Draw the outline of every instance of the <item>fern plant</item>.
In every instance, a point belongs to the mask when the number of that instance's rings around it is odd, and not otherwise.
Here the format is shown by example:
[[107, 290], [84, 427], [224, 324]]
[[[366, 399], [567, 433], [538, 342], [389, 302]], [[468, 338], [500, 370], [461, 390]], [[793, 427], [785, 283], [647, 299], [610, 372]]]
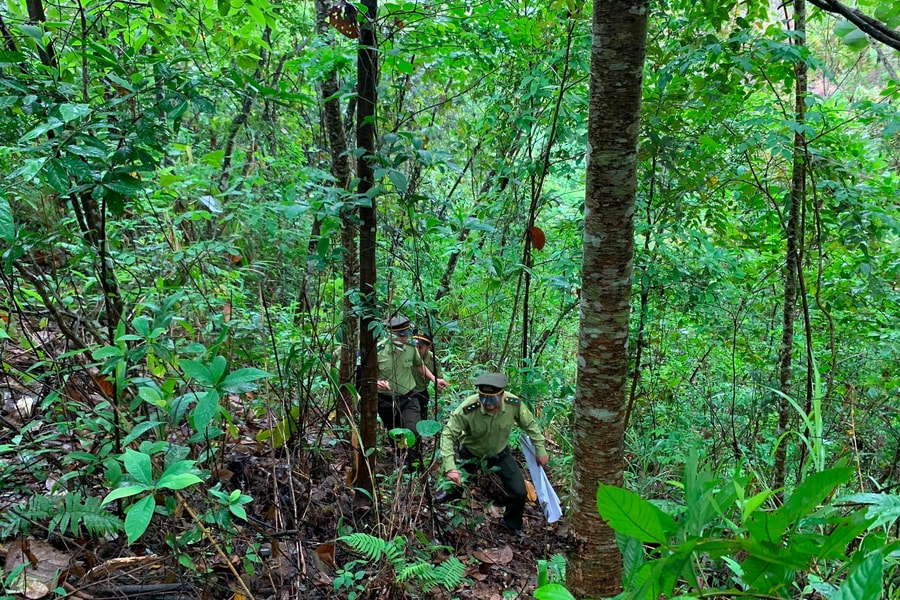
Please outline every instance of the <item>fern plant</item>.
[[387, 540], [368, 534], [358, 532], [339, 537], [338, 539], [373, 563], [386, 559], [395, 573], [397, 582], [416, 581], [426, 593], [435, 586], [439, 586], [449, 591], [458, 586], [463, 580], [465, 565], [454, 555], [437, 565], [418, 557], [411, 561], [406, 558], [407, 541], [401, 537]]
[[62, 534], [70, 533], [78, 538], [82, 536], [82, 527], [89, 536], [101, 536], [120, 531], [123, 525], [121, 520], [101, 507], [99, 499], [91, 496], [85, 497], [81, 492], [75, 491], [62, 496], [33, 495], [24, 506], [7, 510], [0, 518], [0, 537], [7, 538], [27, 535], [34, 523], [48, 522], [47, 528], [49, 532], [58, 531]]

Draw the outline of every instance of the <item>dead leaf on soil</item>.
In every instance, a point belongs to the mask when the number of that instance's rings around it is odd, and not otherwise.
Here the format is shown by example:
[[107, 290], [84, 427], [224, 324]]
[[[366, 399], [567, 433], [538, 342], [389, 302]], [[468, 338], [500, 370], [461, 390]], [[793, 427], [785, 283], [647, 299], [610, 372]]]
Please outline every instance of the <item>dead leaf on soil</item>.
[[70, 557], [57, 551], [51, 545], [35, 540], [28, 539], [15, 541], [9, 546], [4, 571], [4, 578], [22, 564], [29, 563], [10, 587], [15, 588], [27, 598], [34, 600], [46, 596], [52, 588], [56, 588], [56, 581], [59, 573], [67, 569], [70, 562]]
[[473, 551], [472, 556], [481, 562], [488, 564], [507, 565], [513, 560], [514, 554], [512, 548], [507, 545], [500, 547]]
[[323, 562], [330, 567], [335, 567], [335, 562], [334, 557], [335, 547], [333, 543], [323, 543], [316, 548], [315, 551]]
[[162, 556], [154, 555], [146, 556], [121, 557], [111, 559], [89, 570], [84, 577], [84, 581], [92, 581], [99, 578], [107, 576], [116, 571], [128, 569], [132, 569], [156, 563], [162, 560]]

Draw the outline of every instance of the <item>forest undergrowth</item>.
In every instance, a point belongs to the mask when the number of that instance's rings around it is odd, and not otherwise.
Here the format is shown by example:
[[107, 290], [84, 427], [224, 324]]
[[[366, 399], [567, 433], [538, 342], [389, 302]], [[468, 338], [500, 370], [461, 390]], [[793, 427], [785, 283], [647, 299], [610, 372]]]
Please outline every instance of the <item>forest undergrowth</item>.
[[[491, 474], [481, 474], [462, 501], [436, 507], [432, 497], [441, 481], [433, 436], [422, 440], [428, 468], [407, 466], [406, 452], [386, 444], [377, 450], [376, 477], [380, 494], [374, 502], [347, 482], [353, 448], [339, 436], [334, 412], [309, 407], [301, 429], [282, 442], [271, 440], [275, 415], [258, 412], [260, 391], [227, 394], [221, 401], [227, 415], [226, 433], [215, 442], [197, 435], [189, 420], [164, 425], [131, 402], [117, 403], [115, 385], [80, 353], [67, 353], [63, 337], [49, 324], [31, 348], [7, 343], [5, 359], [11, 370], [2, 374], [4, 399], [0, 432], [0, 528], [4, 586], [17, 597], [126, 598], [257, 598], [444, 598], [499, 599], [531, 597], [537, 581], [536, 564], [565, 552], [565, 528], [547, 524], [539, 506], [530, 501], [526, 509], [524, 538], [499, 529], [501, 485]], [[139, 469], [127, 457], [152, 456], [145, 498], [152, 498], [142, 533], [126, 512], [139, 512], [141, 502], [109, 501], [110, 480], [116, 478], [116, 445], [124, 449], [120, 490], [140, 480]]]

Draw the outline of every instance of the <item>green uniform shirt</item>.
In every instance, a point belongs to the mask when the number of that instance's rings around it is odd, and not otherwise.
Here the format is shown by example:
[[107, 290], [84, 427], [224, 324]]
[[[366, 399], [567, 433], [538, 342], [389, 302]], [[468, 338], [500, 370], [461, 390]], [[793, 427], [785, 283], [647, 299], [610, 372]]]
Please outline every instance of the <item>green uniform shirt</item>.
[[[442, 377], [441, 370], [431, 351], [428, 351], [423, 360], [424, 364], [432, 373], [437, 378]], [[419, 371], [413, 370], [413, 374], [416, 384], [414, 388], [416, 392], [422, 392], [426, 391], [430, 382]]]
[[389, 381], [391, 388], [391, 392], [395, 395], [404, 395], [415, 389], [414, 367], [419, 367], [423, 365], [422, 360], [414, 346], [405, 344], [401, 350], [396, 348], [392, 340], [380, 345], [378, 353], [379, 373], [379, 379]]
[[478, 394], [468, 397], [452, 412], [449, 420], [442, 433], [441, 442], [442, 465], [445, 472], [457, 469], [455, 458], [457, 445], [464, 445], [473, 455], [481, 457], [495, 456], [508, 446], [509, 438], [513, 425], [518, 425], [521, 430], [526, 433], [535, 446], [536, 456], [546, 456], [545, 439], [532, 413], [521, 401], [518, 397], [505, 392], [499, 410], [493, 415], [489, 414], [480, 403]]

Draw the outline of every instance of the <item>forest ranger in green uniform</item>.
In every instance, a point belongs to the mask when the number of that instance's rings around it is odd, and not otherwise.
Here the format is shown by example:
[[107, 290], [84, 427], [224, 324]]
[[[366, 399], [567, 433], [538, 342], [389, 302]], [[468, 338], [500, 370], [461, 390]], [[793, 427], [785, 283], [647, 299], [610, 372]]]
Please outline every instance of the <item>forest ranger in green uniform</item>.
[[[432, 341], [430, 336], [423, 332], [418, 332], [413, 335], [413, 339], [418, 353], [426, 367], [438, 378], [442, 377], [441, 369], [432, 352]], [[424, 419], [428, 417], [428, 411], [427, 409], [430, 398], [429, 387], [429, 381], [418, 371], [413, 372], [416, 383], [414, 393], [420, 405], [420, 416]]]
[[456, 460], [456, 447], [459, 446], [459, 456], [463, 461], [462, 466], [468, 473], [474, 473], [478, 468], [481, 460], [485, 460], [488, 468], [496, 467], [506, 493], [504, 517], [500, 520], [500, 525], [510, 531], [517, 532], [522, 529], [522, 517], [527, 496], [523, 474], [512, 455], [508, 446], [509, 438], [513, 425], [517, 425], [533, 442], [537, 463], [545, 466], [549, 458], [545, 445], [545, 439], [532, 413], [517, 396], [504, 391], [509, 379], [504, 374], [495, 373], [480, 375], [475, 381], [478, 393], [467, 398], [453, 411], [441, 437], [441, 449], [443, 472], [456, 485], [449, 491], [439, 493], [434, 500], [439, 503], [462, 497], [461, 479]]
[[415, 347], [408, 343], [412, 332], [410, 320], [406, 317], [398, 316], [391, 319], [389, 325], [393, 337], [390, 341], [379, 345], [378, 352], [379, 373], [377, 382], [378, 392], [378, 413], [388, 431], [397, 427], [404, 427], [415, 433], [416, 425], [421, 418], [418, 399], [413, 396], [416, 383], [414, 372], [418, 373], [428, 381], [432, 381], [439, 389], [445, 389], [448, 385], [444, 379], [435, 377], [423, 362]]

